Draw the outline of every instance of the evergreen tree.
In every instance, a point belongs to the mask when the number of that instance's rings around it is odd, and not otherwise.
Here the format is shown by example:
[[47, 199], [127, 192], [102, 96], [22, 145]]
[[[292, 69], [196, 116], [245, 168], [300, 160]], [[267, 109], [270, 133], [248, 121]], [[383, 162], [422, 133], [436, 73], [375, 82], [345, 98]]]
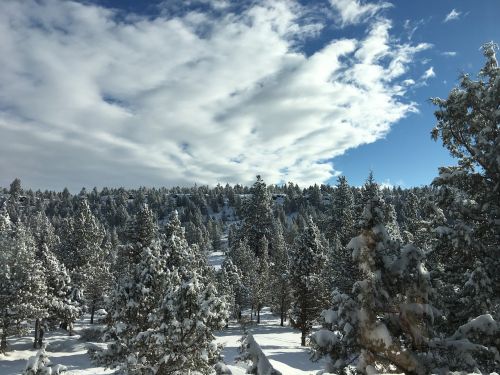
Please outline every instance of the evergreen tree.
[[269, 274], [269, 259], [268, 252], [269, 246], [266, 237], [262, 237], [259, 243], [258, 252], [260, 256], [258, 260], [257, 277], [255, 288], [255, 291], [253, 295], [253, 304], [255, 307], [257, 315], [257, 323], [260, 323], [260, 313], [262, 308], [264, 304], [268, 302], [270, 297], [269, 295], [270, 291], [269, 289], [270, 285]]
[[440, 240], [435, 246], [434, 253], [436, 261], [434, 276], [441, 287], [440, 305], [448, 314], [447, 327], [449, 332], [479, 315], [490, 313], [499, 318], [500, 277], [498, 271], [500, 264], [500, 194], [500, 114], [498, 110], [500, 99], [500, 68], [495, 57], [495, 51], [498, 47], [492, 43], [488, 43], [483, 46], [483, 51], [486, 61], [476, 80], [465, 74], [460, 79], [459, 87], [454, 88], [446, 99], [433, 98], [432, 102], [439, 108], [435, 113], [437, 124], [431, 135], [436, 141], [439, 137], [452, 156], [458, 159], [458, 166], [440, 168], [439, 177], [434, 180], [433, 185], [437, 187], [437, 200], [447, 219], [444, 224], [435, 228]]
[[432, 319], [434, 311], [429, 303], [429, 295], [431, 288], [428, 274], [423, 264], [424, 253], [412, 245], [405, 246], [395, 260], [386, 255], [395, 253], [394, 248], [400, 246], [391, 240], [384, 225], [386, 218], [383, 201], [375, 190], [372, 198], [367, 202], [360, 221], [361, 234], [350, 241], [347, 247], [352, 251], [352, 257], [359, 270], [359, 280], [355, 283], [351, 293], [338, 291], [334, 293], [334, 308], [323, 313], [324, 328], [312, 335], [311, 341], [317, 357], [328, 355], [332, 359], [326, 370], [345, 373], [350, 364], [355, 363], [361, 372], [368, 373], [375, 371], [387, 372], [395, 369], [400, 372], [420, 374], [428, 373], [429, 369], [419, 356], [424, 357], [426, 345], [429, 341], [427, 326]]
[[262, 237], [266, 238], [268, 242], [271, 241], [272, 231], [273, 215], [271, 205], [271, 196], [266, 185], [259, 175], [256, 180], [251, 189], [251, 196], [245, 204], [243, 219], [242, 233], [246, 238], [251, 249], [258, 256], [260, 256], [259, 249], [259, 243]]
[[272, 291], [270, 298], [272, 310], [280, 314], [280, 325], [283, 326], [286, 319], [286, 315], [291, 303], [290, 262], [287, 245], [284, 239], [282, 227], [280, 223], [275, 221], [273, 239], [273, 256], [271, 260], [270, 271], [270, 287]]
[[39, 319], [44, 317], [46, 312], [44, 303], [47, 291], [44, 276], [36, 263], [35, 248], [33, 240], [22, 223], [12, 224], [5, 208], [0, 212], [0, 265], [0, 312], [0, 352], [5, 352], [7, 348], [7, 336], [21, 332], [22, 326], [21, 322], [31, 319]]
[[293, 290], [293, 300], [290, 312], [290, 318], [293, 326], [301, 331], [301, 345], [305, 346], [306, 337], [311, 331], [314, 321], [319, 318], [321, 310], [325, 307], [325, 296], [327, 292], [325, 281], [322, 278], [324, 265], [326, 260], [325, 251], [325, 247], [320, 238], [319, 230], [310, 217], [308, 217], [305, 227], [296, 240], [294, 244], [290, 259], [291, 279]]
[[131, 368], [141, 373], [154, 370], [157, 374], [184, 374], [194, 370], [203, 373], [209, 373], [219, 356], [219, 348], [215, 345], [213, 331], [223, 328], [226, 323], [227, 315], [227, 307], [223, 298], [219, 297], [215, 285], [202, 275], [202, 271], [195, 262], [196, 252], [192, 251], [186, 240], [176, 212], [174, 212], [166, 228], [166, 276], [160, 305], [149, 318], [150, 328], [138, 334], [133, 344], [138, 350], [128, 360]]
[[[241, 280], [241, 291], [237, 298], [236, 302], [240, 309], [246, 306], [253, 306], [252, 302], [255, 291], [255, 281], [257, 278], [257, 267], [254, 254], [248, 245], [247, 241], [244, 239], [232, 247], [228, 255], [236, 267], [240, 270], [242, 275]], [[239, 311], [238, 316], [241, 314], [241, 310]]]
[[335, 191], [333, 197], [330, 217], [332, 218], [327, 231], [329, 241], [332, 241], [336, 236], [344, 246], [348, 241], [352, 238], [354, 227], [354, 205], [353, 194], [345, 176], [339, 176]]
[[150, 317], [158, 307], [162, 294], [167, 286], [167, 278], [165, 270], [164, 254], [160, 245], [157, 241], [153, 241], [148, 247], [143, 247], [137, 255], [136, 262], [132, 264], [130, 273], [122, 278], [111, 292], [107, 308], [109, 316], [109, 324], [105, 331], [104, 338], [108, 343], [107, 349], [102, 352], [95, 353], [93, 357], [110, 368], [119, 367], [131, 373], [141, 373], [134, 372], [137, 366], [137, 357], [145, 345], [137, 338], [151, 327]]
[[103, 305], [112, 285], [113, 279], [111, 271], [111, 243], [107, 241], [102, 247], [101, 251], [93, 255], [92, 260], [83, 268], [86, 275], [84, 287], [84, 293], [85, 299], [90, 309], [90, 323], [94, 324], [94, 316], [96, 309]]
[[219, 295], [226, 298], [226, 299], [230, 313], [230, 317], [235, 318], [240, 318], [241, 307], [244, 302], [242, 279], [242, 274], [236, 265], [234, 265], [230, 257], [226, 257], [221, 265], [221, 269], [218, 275], [218, 287]]

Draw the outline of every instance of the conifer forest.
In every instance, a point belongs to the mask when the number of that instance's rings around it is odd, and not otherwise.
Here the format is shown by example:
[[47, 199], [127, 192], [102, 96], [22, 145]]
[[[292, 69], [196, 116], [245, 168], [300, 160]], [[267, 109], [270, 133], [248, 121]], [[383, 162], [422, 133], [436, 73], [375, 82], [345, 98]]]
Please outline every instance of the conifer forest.
[[436, 116], [431, 137], [451, 154], [455, 164], [439, 168], [431, 185], [407, 188], [382, 186], [368, 169], [363, 186], [353, 185], [341, 174], [334, 184], [300, 186], [292, 182], [277, 185], [266, 182], [257, 172], [253, 185], [201, 185], [134, 189], [119, 187], [84, 189], [79, 192], [30, 190], [18, 177], [0, 191], [0, 374], [138, 374], [142, 375], [251, 374], [494, 374], [500, 367], [500, 69], [496, 57], [497, 45], [489, 43], [482, 45], [483, 65], [479, 72], [463, 73], [447, 96], [430, 98]]

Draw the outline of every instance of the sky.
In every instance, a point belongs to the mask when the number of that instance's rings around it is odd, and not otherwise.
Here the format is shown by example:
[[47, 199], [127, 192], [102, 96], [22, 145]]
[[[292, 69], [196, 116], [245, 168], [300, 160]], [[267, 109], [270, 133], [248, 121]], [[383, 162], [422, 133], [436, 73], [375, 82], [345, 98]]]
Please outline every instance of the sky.
[[368, 1], [354, 0], [256, 0], [248, 1], [210, 0], [166, 1], [106, 0], [97, 1], [1, 0], [0, 7], [0, 184], [5, 187], [17, 176], [27, 188], [77, 191], [83, 187], [191, 186], [195, 184], [251, 184], [258, 173], [269, 183], [294, 182], [304, 186], [316, 183], [335, 183], [337, 175], [344, 174], [352, 185], [361, 185], [371, 169], [379, 183], [409, 187], [430, 184], [440, 166], [454, 163], [440, 143], [429, 138], [435, 122], [429, 97], [446, 97], [462, 73], [476, 74], [484, 62], [479, 47], [490, 40], [500, 43], [499, 0]]

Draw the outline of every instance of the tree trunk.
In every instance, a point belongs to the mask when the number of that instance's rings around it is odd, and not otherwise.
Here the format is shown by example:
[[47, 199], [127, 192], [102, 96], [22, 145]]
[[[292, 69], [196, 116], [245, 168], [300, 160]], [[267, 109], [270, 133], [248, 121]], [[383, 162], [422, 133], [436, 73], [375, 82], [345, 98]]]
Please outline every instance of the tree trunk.
[[260, 322], [260, 312], [261, 308], [262, 307], [258, 306], [257, 311], [257, 324], [261, 323]]
[[281, 326], [283, 327], [284, 325], [284, 312], [285, 311], [281, 310], [280, 319], [281, 320], [280, 325]]
[[0, 353], [5, 353], [7, 350], [7, 334], [5, 329], [4, 329], [1, 337], [0, 344]]
[[94, 322], [95, 305], [95, 302], [92, 302], [91, 312], [90, 323], [91, 324], [95, 323]]
[[37, 349], [38, 345], [39, 337], [40, 321], [41, 320], [37, 318], [35, 321], [35, 327], [33, 348], [36, 349]]
[[306, 346], [306, 332], [302, 331], [301, 340], [301, 346]]
[[73, 336], [73, 323], [71, 322], [68, 323], [68, 328], [69, 336]]

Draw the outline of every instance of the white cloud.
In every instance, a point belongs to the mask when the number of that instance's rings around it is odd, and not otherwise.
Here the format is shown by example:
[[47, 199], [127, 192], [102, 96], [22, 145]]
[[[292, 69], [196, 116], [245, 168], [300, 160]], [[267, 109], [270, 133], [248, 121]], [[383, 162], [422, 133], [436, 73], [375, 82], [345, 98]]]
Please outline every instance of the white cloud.
[[455, 57], [457, 54], [457, 52], [453, 51], [446, 51], [442, 52], [442, 55], [449, 57]]
[[387, 179], [380, 183], [380, 187], [383, 189], [388, 188], [388, 189], [392, 189], [395, 187], [404, 187], [405, 185], [404, 181], [400, 180], [394, 183], [389, 179]]
[[0, 3], [0, 42], [2, 46], [0, 78], [0, 168], [3, 187], [17, 175], [29, 186], [78, 189], [82, 186], [202, 184], [251, 182], [256, 174], [261, 174], [269, 183], [292, 180], [300, 184], [326, 181], [336, 173], [328, 160], [348, 150], [384, 137], [394, 123], [416, 108], [403, 100], [404, 89], [400, 82], [415, 54], [430, 45], [396, 44], [389, 35], [390, 23], [386, 20], [375, 21], [364, 39], [333, 39], [309, 57], [296, 50], [296, 41], [310, 34], [310, 24], [299, 23], [300, 9], [288, 1], [256, 4], [241, 14], [226, 13], [220, 17], [191, 12], [175, 17], [120, 19], [114, 11], [79, 3], [50, 0], [34, 1], [4, 1]]
[[432, 66], [426, 70], [423, 74], [421, 78], [421, 79], [425, 81], [436, 76], [435, 71], [434, 73], [434, 69]]
[[381, 10], [387, 8], [392, 7], [392, 4], [387, 2], [369, 3], [363, 3], [359, 0], [330, 0], [331, 5], [338, 11], [341, 20], [341, 24], [344, 26], [352, 24], [356, 24], [364, 21], [372, 17], [376, 14]]
[[457, 9], [453, 9], [449, 12], [451, 13], [448, 13], [443, 21], [444, 22], [448, 22], [453, 20], [457, 20], [460, 18], [461, 12], [457, 11], [455, 10]]
[[412, 21], [408, 19], [406, 19], [403, 24], [404, 29], [407, 31], [408, 37], [407, 35], [408, 40], [412, 40], [415, 33], [419, 28], [425, 26], [425, 24], [429, 21], [423, 20], [425, 19], [420, 19], [416, 21]]

